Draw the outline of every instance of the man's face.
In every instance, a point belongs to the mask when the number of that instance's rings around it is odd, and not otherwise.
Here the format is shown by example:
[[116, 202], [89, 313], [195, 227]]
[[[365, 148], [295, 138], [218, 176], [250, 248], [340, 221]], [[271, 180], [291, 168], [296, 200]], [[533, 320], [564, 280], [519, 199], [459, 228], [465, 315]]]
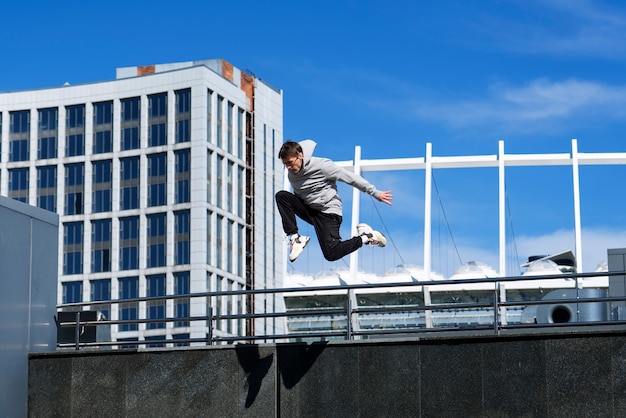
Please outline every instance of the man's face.
[[298, 153], [298, 155], [296, 156], [291, 156], [287, 157], [284, 159], [282, 161], [285, 166], [290, 172], [295, 173], [299, 172], [301, 170], [303, 162], [303, 157], [302, 153]]

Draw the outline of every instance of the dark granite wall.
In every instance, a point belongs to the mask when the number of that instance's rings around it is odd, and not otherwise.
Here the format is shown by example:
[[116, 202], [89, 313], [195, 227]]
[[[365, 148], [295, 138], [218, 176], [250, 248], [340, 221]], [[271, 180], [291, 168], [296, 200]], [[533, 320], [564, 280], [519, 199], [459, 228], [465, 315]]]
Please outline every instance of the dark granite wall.
[[39, 417], [320, 417], [626, 417], [626, 331], [581, 334], [454, 338], [418, 340], [222, 346], [198, 349], [95, 351], [41, 353], [31, 355], [29, 361], [29, 417]]

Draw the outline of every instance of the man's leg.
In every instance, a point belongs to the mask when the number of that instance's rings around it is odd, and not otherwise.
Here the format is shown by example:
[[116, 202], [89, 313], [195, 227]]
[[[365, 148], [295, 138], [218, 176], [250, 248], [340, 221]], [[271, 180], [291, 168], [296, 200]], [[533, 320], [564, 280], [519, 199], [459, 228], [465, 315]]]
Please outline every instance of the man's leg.
[[289, 260], [293, 262], [297, 259], [309, 242], [310, 238], [299, 234], [296, 219], [296, 215], [311, 224], [311, 220], [308, 211], [309, 210], [301, 199], [289, 192], [285, 191], [279, 191], [275, 196], [278, 209], [282, 219], [283, 229], [289, 238]]
[[342, 242], [339, 232], [342, 220], [341, 216], [333, 214], [328, 214], [320, 212], [316, 212], [312, 217], [313, 223], [323, 255], [329, 261], [336, 261], [360, 248], [363, 244], [361, 237], [354, 237]]
[[276, 193], [275, 198], [278, 210], [281, 217], [284, 232], [289, 236], [298, 233], [298, 228], [296, 219], [296, 215], [311, 225], [312, 221], [307, 208], [303, 201], [292, 193], [283, 190]]

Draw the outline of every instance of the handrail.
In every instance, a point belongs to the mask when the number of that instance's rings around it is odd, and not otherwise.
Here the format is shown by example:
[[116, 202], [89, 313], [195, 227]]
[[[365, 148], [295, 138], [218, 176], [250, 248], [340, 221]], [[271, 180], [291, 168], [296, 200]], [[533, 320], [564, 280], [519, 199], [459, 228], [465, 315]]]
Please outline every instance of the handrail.
[[[596, 326], [625, 328], [626, 321], [605, 319], [597, 321], [532, 324], [510, 324], [502, 320], [507, 308], [517, 308], [533, 306], [597, 303], [626, 302], [626, 296], [579, 297], [581, 279], [599, 277], [626, 276], [626, 271], [614, 272], [604, 272], [527, 276], [412, 282], [348, 284], [341, 286], [326, 286], [239, 290], [187, 294], [62, 304], [57, 306], [60, 311], [76, 310], [76, 318], [72, 321], [57, 321], [58, 328], [75, 327], [75, 340], [71, 343], [57, 343], [58, 348], [105, 347], [148, 346], [170, 344], [202, 344], [211, 345], [219, 342], [256, 341], [274, 341], [306, 339], [343, 338], [350, 340], [359, 337], [398, 335], [432, 335], [437, 333], [464, 332], [498, 335], [502, 332], [510, 333], [519, 330], [557, 330]], [[228, 314], [215, 314], [209, 303], [206, 315], [195, 316], [92, 321], [80, 320], [81, 308], [97, 308], [102, 306], [185, 299], [262, 295], [291, 294], [295, 293], [345, 295], [345, 307], [335, 307], [308, 309], [295, 309], [276, 312]], [[413, 288], [415, 292], [423, 291], [426, 286], [433, 293], [436, 286], [482, 284], [488, 287], [480, 290], [493, 291], [492, 302], [460, 303], [437, 303], [385, 306], [353, 306], [348, 292], [355, 290], [378, 289], [382, 291], [398, 288]], [[128, 341], [121, 339], [113, 341], [80, 342], [80, 327], [182, 322], [192, 323], [196, 321], [207, 321], [207, 337]], [[477, 323], [471, 327], [450, 325], [435, 327], [404, 326], [400, 324], [393, 328], [365, 329], [354, 329], [351, 322], [362, 315], [432, 312], [456, 312], [464, 310], [474, 310], [493, 311], [492, 323], [487, 326]], [[339, 317], [345, 319], [345, 329], [301, 332], [295, 331], [277, 334], [259, 335], [229, 335], [225, 332], [215, 335], [215, 322], [223, 320], [249, 320], [273, 318], [304, 318], [308, 317]], [[500, 299], [501, 287], [510, 282], [569, 279], [572, 287], [558, 287], [558, 289], [577, 289], [576, 298], [509, 301]]]

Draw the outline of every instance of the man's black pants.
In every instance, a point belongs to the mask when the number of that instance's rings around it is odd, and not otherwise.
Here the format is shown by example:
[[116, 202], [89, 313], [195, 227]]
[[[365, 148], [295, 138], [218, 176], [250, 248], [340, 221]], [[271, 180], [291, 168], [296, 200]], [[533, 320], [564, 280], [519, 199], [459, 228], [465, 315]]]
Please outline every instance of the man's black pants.
[[283, 229], [288, 236], [299, 232], [296, 220], [297, 216], [314, 227], [324, 257], [329, 261], [335, 261], [359, 249], [363, 244], [361, 237], [354, 237], [342, 242], [339, 232], [342, 220], [341, 216], [333, 214], [327, 214], [309, 207], [304, 203], [302, 199], [287, 191], [279, 191], [275, 196], [278, 209], [282, 219]]

